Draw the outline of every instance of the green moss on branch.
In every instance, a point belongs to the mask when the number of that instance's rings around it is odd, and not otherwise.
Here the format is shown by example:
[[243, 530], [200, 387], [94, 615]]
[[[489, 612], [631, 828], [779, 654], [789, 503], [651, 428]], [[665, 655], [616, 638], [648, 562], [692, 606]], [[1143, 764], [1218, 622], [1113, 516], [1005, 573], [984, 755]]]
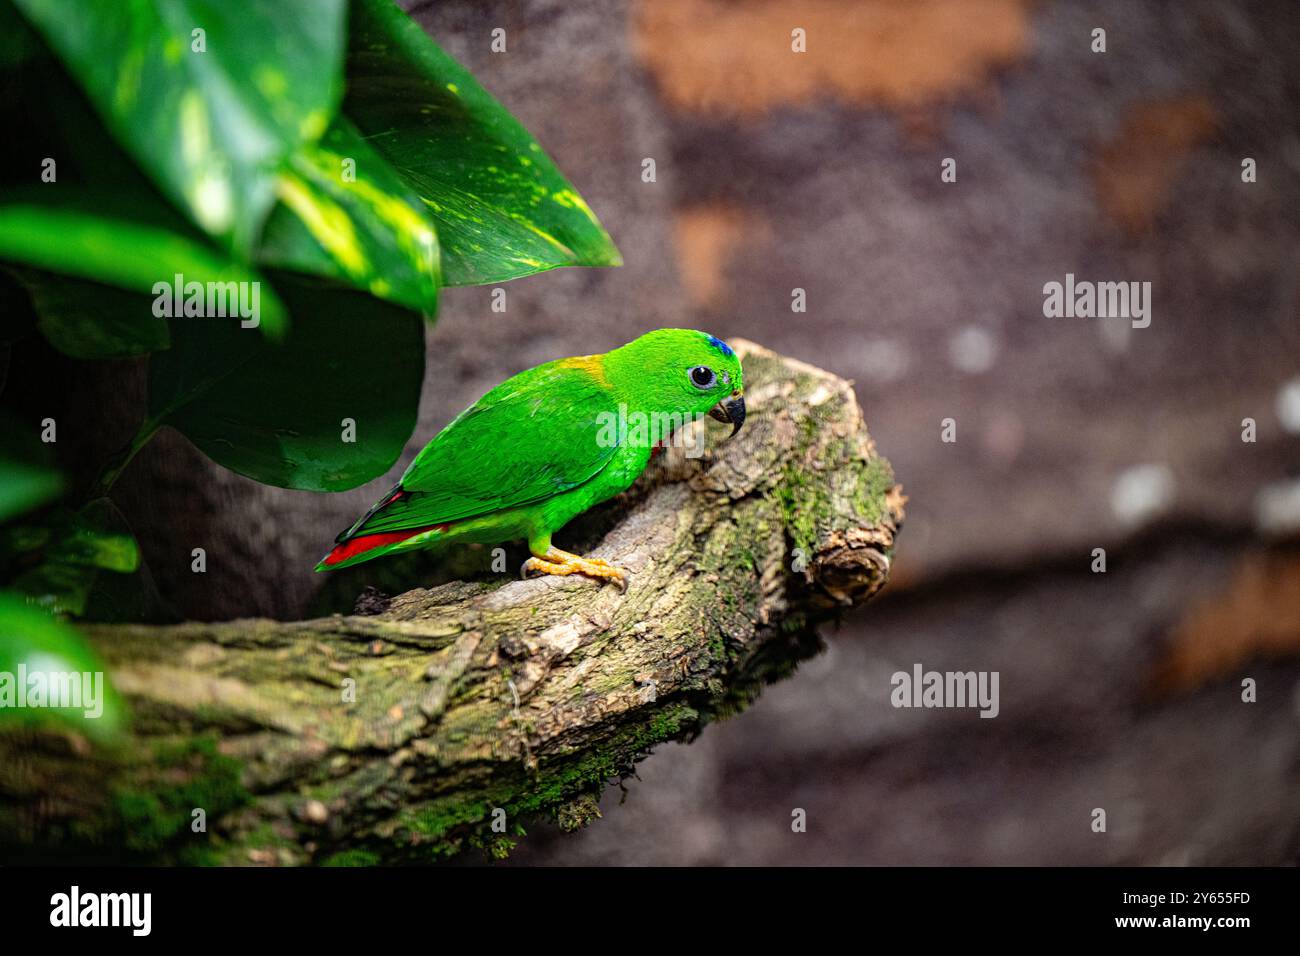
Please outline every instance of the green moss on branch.
[[131, 732], [115, 747], [101, 750], [64, 731], [0, 733], [0, 847], [8, 858], [122, 859], [272, 865], [351, 865], [440, 859], [471, 847], [499, 857], [540, 817], [573, 829], [597, 819], [599, 793], [658, 744], [697, 735], [708, 722], [741, 711], [767, 681], [784, 676], [817, 646], [816, 622], [874, 594], [886, 580], [903, 505], [887, 462], [876, 455], [850, 387], [831, 375], [744, 344], [749, 419], [742, 433], [693, 462], [672, 448], [627, 495], [583, 519], [598, 553], [633, 572], [626, 594], [576, 578], [508, 582], [493, 576], [398, 594], [381, 614], [328, 617], [302, 622], [243, 621], [170, 627], [94, 627], [88, 632], [134, 712]]

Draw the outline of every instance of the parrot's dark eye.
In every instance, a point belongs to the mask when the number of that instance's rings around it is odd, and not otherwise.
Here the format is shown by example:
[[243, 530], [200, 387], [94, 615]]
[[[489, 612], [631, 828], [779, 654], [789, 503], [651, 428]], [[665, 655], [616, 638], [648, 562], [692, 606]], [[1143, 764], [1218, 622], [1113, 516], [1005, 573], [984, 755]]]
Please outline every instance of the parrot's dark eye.
[[689, 369], [689, 375], [693, 385], [702, 390], [706, 390], [712, 387], [716, 381], [716, 376], [713, 370], [706, 366], [697, 366]]

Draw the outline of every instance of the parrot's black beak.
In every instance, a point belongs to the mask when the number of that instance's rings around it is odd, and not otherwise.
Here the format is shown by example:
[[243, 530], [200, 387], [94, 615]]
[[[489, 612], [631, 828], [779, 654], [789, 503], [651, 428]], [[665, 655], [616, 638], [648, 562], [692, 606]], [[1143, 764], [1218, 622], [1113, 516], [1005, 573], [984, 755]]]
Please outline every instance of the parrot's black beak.
[[720, 402], [709, 411], [709, 416], [721, 422], [733, 424], [733, 430], [730, 437], [735, 435], [741, 429], [746, 417], [746, 407], [743, 395], [737, 394], [730, 398]]

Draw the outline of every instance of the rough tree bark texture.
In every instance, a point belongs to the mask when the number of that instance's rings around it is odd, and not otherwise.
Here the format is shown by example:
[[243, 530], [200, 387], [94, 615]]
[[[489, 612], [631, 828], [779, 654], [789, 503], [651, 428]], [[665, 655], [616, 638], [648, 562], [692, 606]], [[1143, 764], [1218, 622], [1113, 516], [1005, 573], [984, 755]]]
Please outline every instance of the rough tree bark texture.
[[[472, 846], [503, 854], [531, 815], [554, 814], [565, 828], [582, 825], [596, 814], [595, 796], [655, 744], [696, 734], [708, 720], [740, 710], [762, 685], [817, 647], [813, 623], [875, 594], [887, 579], [904, 500], [887, 462], [876, 455], [849, 382], [743, 342], [750, 416], [738, 437], [715, 445], [721, 429], [711, 425], [709, 449], [699, 461], [670, 448], [630, 492], [605, 507], [600, 518], [613, 525], [593, 553], [632, 571], [627, 593], [578, 579], [460, 581], [395, 597], [380, 613], [288, 623], [260, 620], [164, 627], [99, 627], [86, 629], [135, 714], [129, 737], [111, 752], [92, 748], [74, 735], [25, 732], [0, 737], [0, 838], [7, 857], [67, 855], [244, 864], [354, 863], [426, 860]], [[194, 832], [199, 808], [207, 830]]]

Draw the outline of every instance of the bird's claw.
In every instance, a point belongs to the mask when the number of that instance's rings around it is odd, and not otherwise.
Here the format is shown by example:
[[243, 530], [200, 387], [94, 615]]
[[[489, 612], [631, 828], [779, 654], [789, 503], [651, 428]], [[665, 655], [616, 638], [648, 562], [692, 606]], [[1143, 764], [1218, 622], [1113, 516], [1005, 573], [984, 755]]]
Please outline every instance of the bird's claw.
[[551, 547], [544, 557], [534, 556], [525, 561], [521, 568], [521, 576], [525, 578], [549, 574], [563, 576], [578, 574], [591, 578], [601, 583], [608, 581], [613, 582], [622, 593], [627, 591], [627, 572], [600, 558], [586, 558]]

